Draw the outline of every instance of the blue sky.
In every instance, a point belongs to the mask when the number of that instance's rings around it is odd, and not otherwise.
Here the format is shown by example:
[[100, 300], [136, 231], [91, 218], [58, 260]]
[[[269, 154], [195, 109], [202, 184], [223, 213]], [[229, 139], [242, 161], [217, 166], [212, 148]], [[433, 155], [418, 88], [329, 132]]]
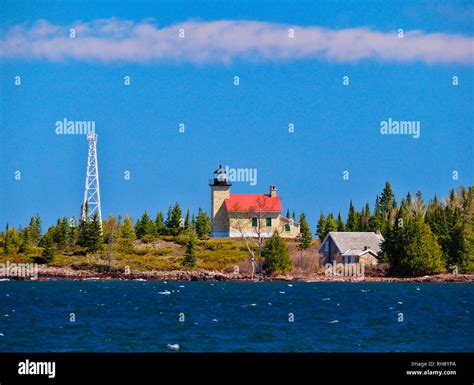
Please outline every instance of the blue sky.
[[[25, 224], [33, 213], [40, 212], [45, 225], [50, 225], [60, 216], [78, 215], [83, 196], [88, 143], [83, 135], [55, 135], [55, 122], [67, 118], [71, 120], [94, 120], [99, 137], [98, 150], [103, 217], [127, 213], [135, 219], [146, 209], [153, 215], [178, 200], [185, 209], [209, 208], [210, 200], [208, 181], [218, 164], [258, 169], [258, 182], [255, 188], [245, 183], [235, 183], [231, 191], [238, 193], [266, 193], [270, 184], [276, 185], [285, 210], [306, 211], [313, 231], [320, 210], [346, 213], [350, 198], [359, 209], [367, 201], [373, 206], [374, 197], [389, 179], [398, 197], [421, 189], [426, 198], [447, 193], [449, 188], [473, 184], [473, 100], [474, 94], [472, 48], [468, 59], [445, 61], [438, 55], [434, 60], [420, 39], [419, 50], [432, 60], [413, 58], [401, 49], [399, 61], [391, 49], [376, 48], [392, 56], [386, 61], [370, 56], [361, 60], [339, 59], [335, 56], [320, 56], [309, 53], [295, 59], [278, 57], [279, 52], [269, 51], [275, 58], [236, 56], [225, 62], [220, 61], [219, 52], [211, 51], [211, 60], [193, 61], [194, 51], [178, 52], [179, 58], [143, 60], [139, 58], [98, 60], [84, 52], [70, 58], [66, 47], [62, 52], [65, 57], [55, 61], [45, 54], [30, 57], [31, 44], [22, 56], [13, 53], [0, 57], [0, 135], [1, 187], [0, 226]], [[247, 20], [289, 26], [325, 28], [334, 31], [356, 28], [380, 32], [389, 36], [399, 28], [422, 31], [424, 36], [436, 32], [473, 39], [472, 6], [469, 2], [317, 2], [186, 2], [91, 2], [86, 6], [80, 2], [69, 3], [8, 1], [1, 6], [0, 41], [18, 24], [30, 26], [40, 20], [63, 27], [114, 17], [116, 21], [138, 23], [149, 20], [157, 29], [191, 21], [201, 26], [219, 20]], [[380, 121], [388, 119], [421, 121], [421, 137], [380, 135]], [[22, 86], [14, 86], [14, 76], [22, 76]], [[349, 87], [341, 84], [344, 75], [351, 77]], [[181, 121], [187, 126], [184, 135], [177, 131]], [[131, 86], [124, 86], [123, 77], [131, 76]], [[452, 76], [459, 76], [459, 86], [452, 86]], [[288, 123], [295, 123], [295, 133], [288, 133]], [[240, 76], [240, 86], [232, 84], [235, 75]], [[21, 170], [21, 181], [15, 180], [15, 170]], [[124, 180], [125, 170], [131, 171], [131, 180]], [[343, 170], [349, 170], [349, 180], [343, 180]], [[459, 181], [452, 178], [453, 170], [459, 171]], [[458, 54], [454, 47], [446, 56]], [[241, 44], [237, 33], [234, 46]]]

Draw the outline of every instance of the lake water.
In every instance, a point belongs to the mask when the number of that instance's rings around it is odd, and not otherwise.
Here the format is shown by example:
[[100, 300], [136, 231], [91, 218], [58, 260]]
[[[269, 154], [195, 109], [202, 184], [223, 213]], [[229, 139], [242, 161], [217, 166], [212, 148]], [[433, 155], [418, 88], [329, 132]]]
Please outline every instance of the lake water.
[[473, 304], [474, 284], [360, 283], [310, 283], [172, 282], [116, 281], [2, 281], [0, 285], [0, 352], [68, 351], [135, 352], [177, 351], [196, 352], [415, 352], [441, 351], [474, 352]]

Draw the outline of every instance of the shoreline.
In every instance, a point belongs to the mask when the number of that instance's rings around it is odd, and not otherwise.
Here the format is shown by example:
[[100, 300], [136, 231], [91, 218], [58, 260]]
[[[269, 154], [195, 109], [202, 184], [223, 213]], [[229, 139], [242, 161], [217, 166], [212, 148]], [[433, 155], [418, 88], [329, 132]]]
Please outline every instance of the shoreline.
[[[180, 270], [164, 271], [138, 271], [134, 273], [126, 274], [122, 272], [106, 272], [100, 273], [88, 270], [78, 270], [62, 267], [41, 266], [38, 270], [38, 281], [55, 280], [99, 280], [103, 281], [110, 280], [134, 280], [157, 281], [199, 281], [222, 282], [365, 282], [396, 282], [433, 283], [474, 283], [474, 274], [452, 274], [444, 273], [430, 276], [414, 277], [391, 277], [369, 276], [361, 277], [327, 276], [321, 273], [317, 274], [303, 275], [286, 275], [268, 276], [258, 275], [253, 278], [249, 275], [242, 274], [224, 273], [220, 271], [210, 270], [206, 270], [184, 271]], [[11, 280], [31, 280], [22, 278], [13, 277], [5, 278]]]

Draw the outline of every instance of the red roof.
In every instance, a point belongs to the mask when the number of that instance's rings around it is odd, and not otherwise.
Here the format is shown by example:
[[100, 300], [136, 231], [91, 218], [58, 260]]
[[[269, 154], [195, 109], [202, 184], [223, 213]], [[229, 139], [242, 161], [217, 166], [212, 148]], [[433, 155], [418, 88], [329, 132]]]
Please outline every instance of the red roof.
[[225, 205], [228, 212], [241, 212], [245, 211], [266, 212], [281, 212], [282, 208], [279, 196], [271, 197], [265, 194], [232, 194], [229, 198], [225, 200]]

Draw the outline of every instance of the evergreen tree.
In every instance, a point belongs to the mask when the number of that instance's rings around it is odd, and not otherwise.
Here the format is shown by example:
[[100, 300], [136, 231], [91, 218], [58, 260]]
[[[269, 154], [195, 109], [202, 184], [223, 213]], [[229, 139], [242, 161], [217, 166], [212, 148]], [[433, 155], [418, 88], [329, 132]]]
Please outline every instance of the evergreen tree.
[[470, 186], [463, 199], [463, 216], [462, 233], [463, 241], [462, 254], [461, 269], [466, 272], [473, 273], [474, 271], [474, 187]]
[[292, 214], [292, 219], [296, 221], [296, 215], [294, 210]]
[[163, 215], [164, 214], [160, 211], [158, 211], [155, 221], [155, 230], [157, 235], [163, 235], [165, 232], [165, 225]]
[[339, 211], [336, 223], [336, 231], [340, 232], [344, 232], [345, 230], [344, 222], [343, 221], [340, 213]]
[[[443, 271], [442, 253], [441, 248], [436, 241], [436, 237], [431, 231], [430, 227], [423, 219], [423, 215], [420, 213], [415, 217], [408, 219], [408, 223], [404, 223], [403, 227], [394, 226], [389, 232], [385, 241], [382, 246], [382, 249], [386, 254], [390, 263], [390, 269], [392, 273], [399, 275], [410, 275], [417, 276], [427, 274], [434, 274]], [[400, 218], [405, 214], [400, 214], [400, 208], [399, 213]]]
[[345, 229], [346, 227], [346, 231], [353, 232], [353, 231], [357, 231], [357, 217], [354, 206], [352, 201], [351, 199], [350, 204], [349, 211], [347, 219]]
[[41, 238], [41, 220], [39, 214], [35, 214], [37, 215], [35, 217], [31, 217], [28, 228], [29, 238], [29, 239], [35, 247], [36, 246], [38, 245]]
[[361, 214], [359, 224], [359, 231], [361, 231], [365, 232], [370, 231], [370, 223], [371, 217], [369, 203], [366, 203], [364, 211]]
[[183, 265], [189, 268], [194, 268], [196, 265], [196, 235], [192, 230], [189, 234], [188, 240], [186, 244], [186, 248], [185, 255], [183, 262]]
[[263, 268], [266, 272], [271, 274], [277, 272], [283, 273], [292, 270], [292, 263], [291, 259], [289, 255], [287, 246], [283, 239], [275, 232], [271, 238], [267, 240], [263, 248], [262, 252], [262, 256], [264, 259]]
[[168, 232], [172, 235], [178, 235], [181, 231], [181, 225], [182, 211], [178, 202], [176, 202], [173, 208], [168, 213], [168, 217], [166, 225]]
[[327, 233], [326, 232], [326, 219], [322, 211], [321, 212], [318, 220], [316, 234], [321, 242], [323, 241]]
[[190, 213], [189, 209], [188, 208], [186, 215], [184, 223], [184, 231], [188, 231], [189, 230], [191, 226]]
[[337, 228], [334, 218], [333, 213], [329, 213], [326, 219], [325, 228], [325, 232], [327, 233], [323, 236], [325, 237], [329, 232], [334, 232], [338, 229]]
[[53, 229], [52, 234], [52, 241], [60, 248], [64, 248], [68, 243], [69, 224], [67, 216], [63, 218], [57, 220], [56, 227]]
[[291, 210], [287, 209], [286, 216], [286, 218], [290, 219], [291, 218], [290, 211]]
[[408, 211], [406, 205], [405, 200], [402, 200], [401, 204], [396, 216], [394, 226], [387, 229], [385, 236], [385, 240], [382, 246], [382, 254], [380, 258], [382, 262], [391, 262], [391, 268], [395, 271], [399, 270], [400, 261], [406, 253], [405, 249], [406, 245], [403, 243], [405, 239], [405, 226], [408, 225], [409, 221]]
[[20, 235], [16, 229], [14, 226], [10, 230], [7, 223], [6, 230], [4, 244], [4, 250], [6, 255], [17, 254], [19, 250], [21, 244], [21, 240]]
[[373, 214], [369, 220], [369, 230], [374, 232], [378, 231], [382, 231], [383, 218], [382, 215], [381, 210], [380, 199], [378, 195], [377, 194], [375, 201], [374, 210]]
[[54, 247], [54, 243], [53, 239], [52, 232], [48, 232], [42, 237], [41, 242], [43, 249], [42, 253], [41, 258], [34, 258], [35, 262], [40, 263], [49, 263], [53, 260], [55, 252]]
[[308, 249], [311, 245], [312, 241], [312, 236], [310, 228], [306, 220], [305, 214], [301, 213], [299, 222], [300, 224], [300, 237], [301, 237], [298, 245], [298, 249], [300, 250], [304, 250]]
[[121, 235], [123, 238], [130, 239], [132, 240], [136, 238], [136, 236], [133, 224], [131, 218], [127, 215], [121, 226]]
[[393, 206], [393, 201], [395, 198], [393, 191], [390, 185], [389, 181], [386, 181], [385, 186], [383, 190], [380, 198], [380, 202], [382, 213], [385, 219], [387, 219], [388, 214], [389, 214]]
[[94, 216], [92, 221], [88, 219], [81, 219], [79, 227], [79, 237], [78, 241], [79, 245], [85, 248], [88, 252], [95, 253], [101, 248], [102, 244], [102, 237], [101, 228], [97, 212], [94, 215]]
[[167, 217], [165, 223], [165, 229], [166, 233], [171, 233], [170, 229], [172, 226], [172, 208], [170, 205], [167, 211]]
[[199, 207], [198, 212], [196, 219], [196, 224], [195, 226], [197, 235], [199, 239], [205, 239], [209, 237], [211, 228], [211, 223], [210, 219], [206, 213], [200, 208]]
[[153, 222], [146, 211], [145, 210], [141, 218], [141, 219], [138, 220], [136, 225], [135, 228], [136, 237], [139, 239], [143, 239], [147, 236], [147, 239], [153, 238], [153, 237], [155, 233], [155, 226]]
[[20, 238], [20, 242], [19, 251], [21, 253], [29, 253], [32, 249], [32, 243], [30, 239], [30, 235], [28, 226], [24, 228], [20, 228], [19, 234]]
[[98, 217], [98, 213], [96, 212], [93, 217], [93, 219], [90, 223], [89, 236], [88, 246], [87, 247], [89, 252], [95, 253], [100, 250], [103, 241], [101, 229], [101, 225]]
[[440, 203], [436, 195], [435, 195], [434, 199], [429, 202], [426, 212], [425, 217], [425, 221], [430, 227], [432, 231], [437, 237], [438, 242], [442, 248], [443, 254], [443, 259], [447, 265], [448, 264], [449, 256], [449, 240], [450, 238], [448, 224], [446, 218], [446, 214], [444, 209]]

